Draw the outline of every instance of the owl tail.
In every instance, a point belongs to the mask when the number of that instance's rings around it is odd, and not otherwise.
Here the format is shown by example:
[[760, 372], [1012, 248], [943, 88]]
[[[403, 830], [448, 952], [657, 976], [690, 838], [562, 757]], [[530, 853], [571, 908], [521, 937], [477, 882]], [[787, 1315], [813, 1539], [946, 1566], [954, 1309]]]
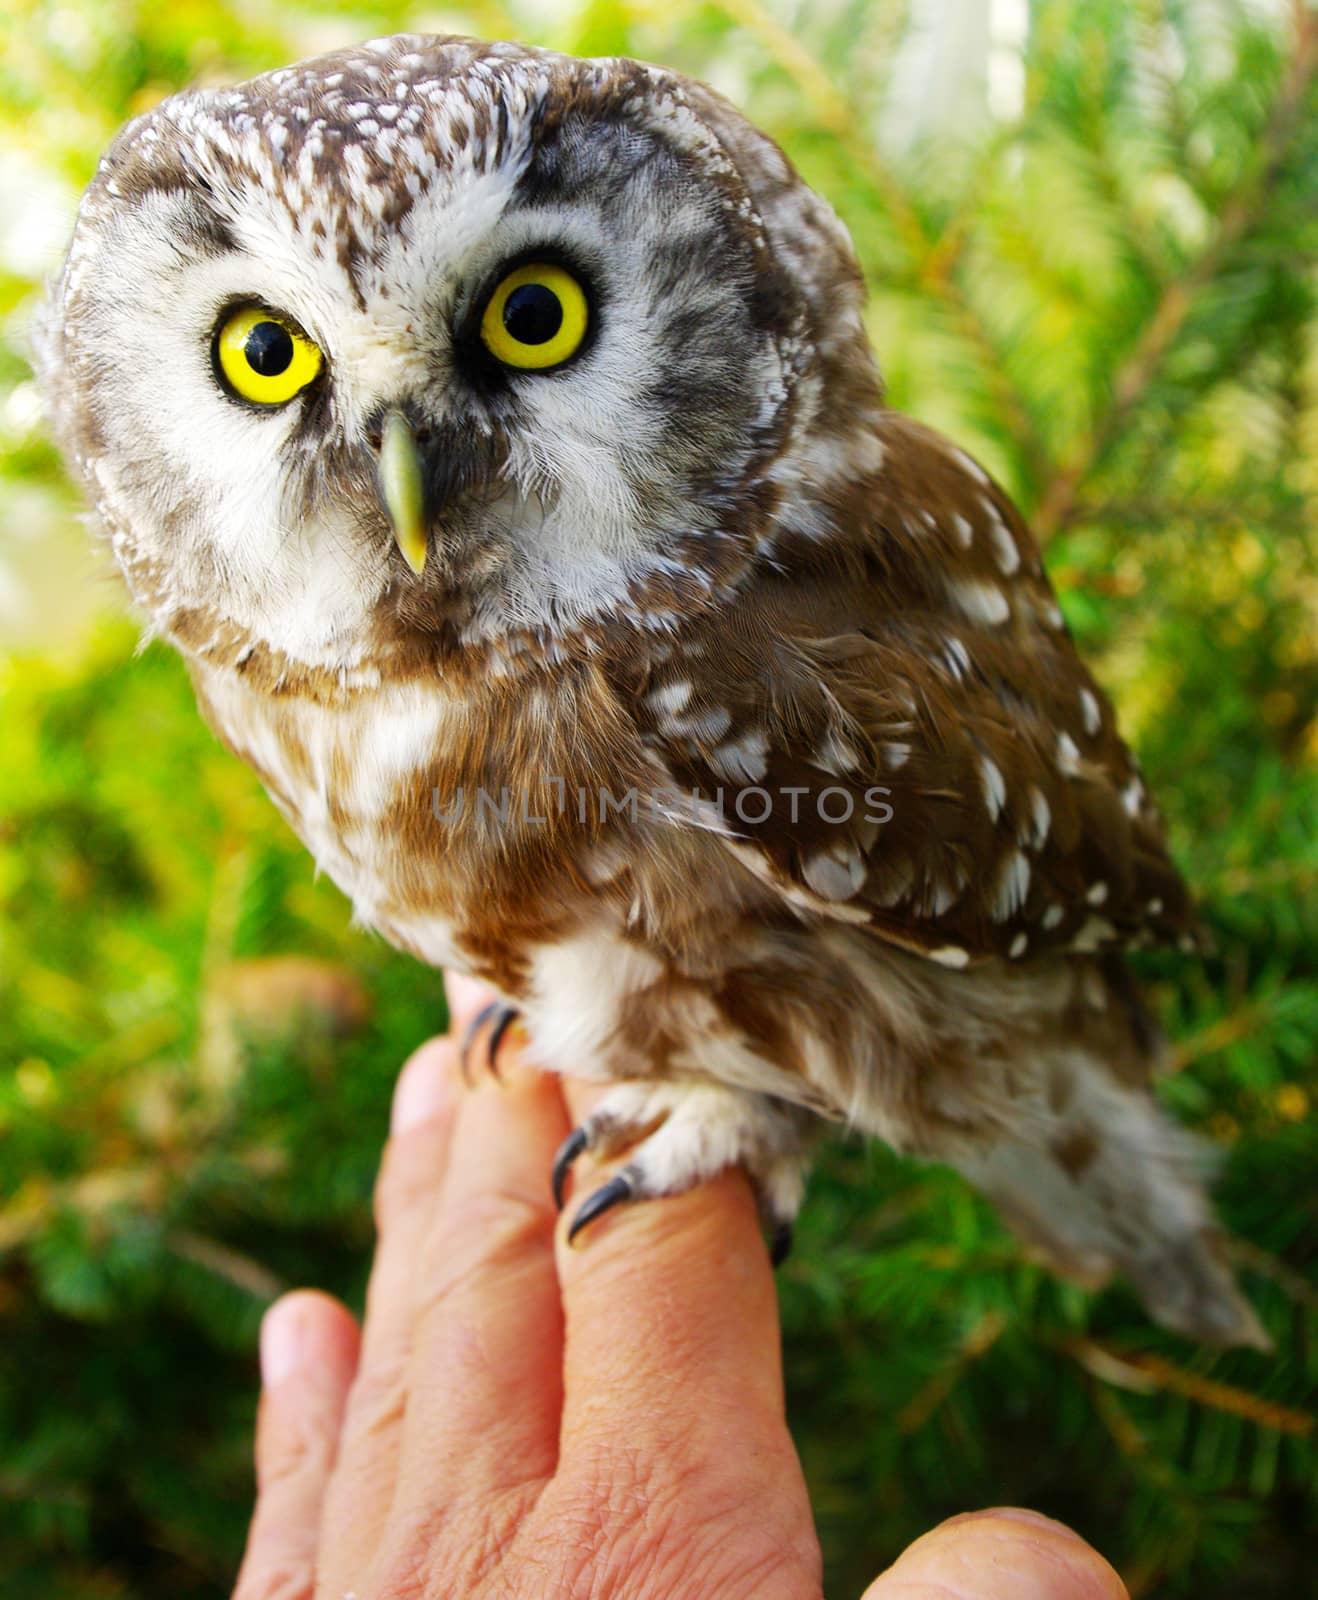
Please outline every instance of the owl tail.
[[1243, 1297], [1224, 1258], [1224, 1240], [1206, 1198], [1205, 1179], [1213, 1164], [1208, 1149], [1165, 1116], [1145, 1086], [1119, 1081], [1106, 1061], [1076, 1046], [1041, 1059], [1041, 1091], [1028, 1138], [1012, 1137], [949, 1159], [993, 1201], [1016, 1232], [1039, 1249], [1059, 1273], [1096, 1287], [1118, 1269], [1130, 1280], [1152, 1319], [1189, 1338], [1218, 1346], [1246, 1345], [1269, 1351], [1273, 1346], [1252, 1307]]

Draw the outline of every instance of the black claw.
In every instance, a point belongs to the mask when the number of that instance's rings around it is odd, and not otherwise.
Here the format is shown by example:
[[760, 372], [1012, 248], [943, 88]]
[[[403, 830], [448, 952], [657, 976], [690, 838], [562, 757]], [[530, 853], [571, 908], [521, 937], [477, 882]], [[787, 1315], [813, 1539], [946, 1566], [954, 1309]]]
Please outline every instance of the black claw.
[[470, 1086], [472, 1079], [470, 1058], [471, 1050], [476, 1038], [486, 1023], [494, 1019], [486, 1050], [486, 1065], [491, 1074], [498, 1080], [497, 1051], [508, 1029], [520, 1014], [516, 1008], [496, 999], [488, 1002], [472, 1019], [465, 1030], [460, 1057], [463, 1080]]
[[489, 1037], [487, 1056], [490, 1071], [497, 1079], [499, 1075], [497, 1060], [497, 1054], [501, 1043], [509, 1028], [519, 1017], [519, 1011], [513, 1006], [505, 1005], [500, 1008]]
[[790, 1254], [793, 1242], [793, 1227], [791, 1223], [785, 1222], [776, 1226], [771, 1235], [769, 1246], [771, 1266], [776, 1269], [785, 1261]]
[[563, 1208], [566, 1182], [572, 1166], [588, 1146], [588, 1135], [584, 1127], [575, 1127], [560, 1146], [553, 1162], [551, 1181], [552, 1191], [557, 1210]]
[[633, 1182], [625, 1170], [590, 1194], [575, 1215], [568, 1232], [568, 1243], [572, 1244], [583, 1228], [613, 1207], [632, 1198], [634, 1191]]
[[471, 1050], [477, 1035], [484, 1026], [500, 1009], [502, 1002], [493, 999], [482, 1007], [467, 1025], [463, 1038], [460, 1056], [462, 1075], [465, 1083], [470, 1087], [472, 1080], [470, 1065]]

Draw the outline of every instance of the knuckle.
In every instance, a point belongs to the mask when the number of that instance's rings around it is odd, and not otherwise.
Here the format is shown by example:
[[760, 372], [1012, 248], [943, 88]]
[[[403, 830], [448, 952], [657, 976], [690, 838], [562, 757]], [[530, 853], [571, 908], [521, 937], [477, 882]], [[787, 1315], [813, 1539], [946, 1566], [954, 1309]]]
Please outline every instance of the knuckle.
[[267, 1429], [258, 1451], [257, 1470], [258, 1490], [261, 1496], [279, 1496], [291, 1486], [299, 1486], [306, 1477], [318, 1477], [326, 1469], [333, 1443], [321, 1419], [303, 1415], [285, 1419], [274, 1438]]
[[441, 1307], [470, 1285], [488, 1275], [516, 1269], [535, 1253], [551, 1250], [555, 1215], [547, 1194], [543, 1199], [512, 1186], [481, 1191], [458, 1199], [446, 1212], [443, 1226], [431, 1236], [423, 1264], [418, 1309], [422, 1315]]
[[[371, 1600], [422, 1600], [429, 1587], [429, 1577], [436, 1564], [437, 1552], [445, 1549], [443, 1515], [428, 1517], [422, 1529], [397, 1533], [391, 1547], [385, 1550], [379, 1560], [378, 1574], [371, 1588]], [[451, 1582], [446, 1584], [444, 1592], [454, 1595], [468, 1593], [467, 1589]], [[445, 1576], [451, 1580], [456, 1575], [447, 1571]]]
[[625, 1537], [636, 1528], [663, 1524], [676, 1496], [676, 1482], [666, 1463], [661, 1464], [655, 1450], [618, 1439], [607, 1443], [601, 1442], [578, 1456], [574, 1464], [573, 1481], [578, 1524], [587, 1525], [597, 1519], [607, 1524], [613, 1536]]
[[420, 1149], [415, 1142], [403, 1146], [395, 1142], [388, 1145], [374, 1193], [374, 1215], [377, 1231], [383, 1232], [400, 1218], [436, 1202], [443, 1177], [443, 1163], [435, 1158], [433, 1150]]
[[346, 1438], [355, 1441], [390, 1432], [400, 1425], [406, 1413], [408, 1394], [408, 1360], [405, 1356], [360, 1372], [351, 1389], [344, 1429]]
[[450, 1225], [454, 1232], [464, 1232], [488, 1241], [493, 1249], [518, 1249], [530, 1239], [538, 1240], [553, 1225], [554, 1214], [547, 1188], [543, 1195], [515, 1185], [504, 1185], [476, 1191], [456, 1199], [450, 1211]]

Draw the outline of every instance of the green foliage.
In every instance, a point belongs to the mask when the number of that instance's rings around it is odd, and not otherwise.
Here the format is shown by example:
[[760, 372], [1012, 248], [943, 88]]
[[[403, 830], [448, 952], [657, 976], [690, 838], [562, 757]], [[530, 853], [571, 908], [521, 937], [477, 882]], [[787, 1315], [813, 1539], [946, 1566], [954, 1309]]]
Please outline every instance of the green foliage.
[[[7, 11], [0, 69], [1, 185], [20, 200], [0, 236], [1, 629], [44, 641], [0, 662], [0, 1596], [224, 1596], [249, 1509], [255, 1329], [265, 1303], [285, 1285], [316, 1282], [358, 1304], [370, 1245], [369, 1194], [397, 1063], [444, 1019], [437, 977], [358, 932], [246, 773], [201, 728], [181, 665], [157, 647], [136, 658], [128, 624], [64, 625], [107, 604], [69, 582], [73, 500], [33, 415], [22, 337], [38, 274], [56, 261], [43, 242], [119, 121], [188, 80], [230, 78], [396, 26], [438, 26], [660, 60], [715, 80], [778, 138], [849, 223], [872, 286], [871, 326], [895, 399], [990, 463], [1035, 519], [1066, 610], [1138, 747], [1217, 940], [1208, 963], [1150, 957], [1144, 972], [1179, 1052], [1164, 1098], [1222, 1151], [1221, 1209], [1278, 1354], [1209, 1355], [1150, 1327], [1124, 1288], [1089, 1296], [1033, 1266], [985, 1206], [949, 1173], [841, 1142], [824, 1157], [782, 1286], [790, 1408], [825, 1538], [831, 1594], [857, 1593], [900, 1546], [943, 1514], [996, 1501], [1027, 1502], [1069, 1520], [1110, 1555], [1137, 1595], [1294, 1597], [1313, 1592], [1318, 1215], [1318, 602], [1318, 26], [1311, 12], [1237, 0], [1033, 0], [1020, 103], [992, 120], [895, 121], [913, 24], [901, 0], [686, 0], [670, 9], [598, 0], [570, 12], [475, 2], [437, 18], [391, 2], [284, 11], [275, 25], [234, 2], [20, 1]], [[44, 598], [45, 621], [2, 620], [8, 567]]]

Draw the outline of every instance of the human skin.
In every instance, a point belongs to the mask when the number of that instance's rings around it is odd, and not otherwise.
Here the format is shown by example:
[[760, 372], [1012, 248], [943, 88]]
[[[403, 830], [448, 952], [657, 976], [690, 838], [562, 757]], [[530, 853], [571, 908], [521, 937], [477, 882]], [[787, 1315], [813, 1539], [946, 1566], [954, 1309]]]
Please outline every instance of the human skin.
[[[464, 1087], [453, 1037], [432, 1040], [411, 1056], [400, 1077], [376, 1198], [378, 1242], [362, 1327], [333, 1299], [310, 1290], [286, 1295], [267, 1312], [261, 1335], [262, 1385], [256, 1444], [258, 1496], [234, 1600], [751, 1600], [821, 1600], [821, 1557], [799, 1462], [785, 1423], [775, 1287], [749, 1184], [736, 1172], [682, 1196], [608, 1215], [577, 1249], [568, 1248], [547, 1178], [555, 1148], [589, 1104], [590, 1090], [527, 1067], [514, 1029], [500, 1048], [500, 1082], [483, 1074]], [[915, 1542], [866, 1591], [865, 1600], [1122, 1600], [1127, 1591], [1109, 1565], [1072, 1531], [1031, 1511], [1002, 1507], [952, 1518]], [[449, 981], [455, 1037], [489, 996], [477, 984]]]

